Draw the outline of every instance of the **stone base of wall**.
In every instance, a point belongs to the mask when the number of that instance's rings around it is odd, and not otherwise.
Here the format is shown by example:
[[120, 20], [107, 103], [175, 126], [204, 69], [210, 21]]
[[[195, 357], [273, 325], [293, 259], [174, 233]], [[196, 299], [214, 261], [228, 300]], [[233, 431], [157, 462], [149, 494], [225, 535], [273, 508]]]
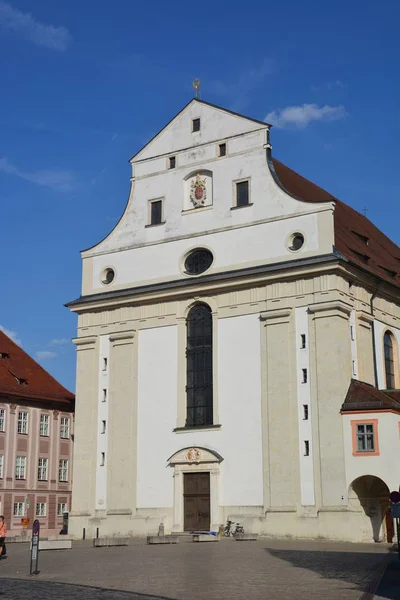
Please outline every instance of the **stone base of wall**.
[[[277, 509], [258, 514], [247, 510], [241, 511], [242, 507], [221, 507], [221, 512], [224, 516], [223, 526], [228, 518], [234, 522], [238, 522], [243, 526], [246, 533], [253, 533], [262, 536], [281, 538], [325, 539], [335, 541], [362, 542], [372, 543], [376, 537], [376, 525], [374, 532], [371, 519], [363, 512], [351, 511], [342, 507], [318, 510], [302, 508], [298, 511], [289, 509]], [[69, 529], [69, 536], [73, 539], [82, 539], [84, 527], [86, 539], [93, 539], [97, 534], [101, 537], [144, 537], [158, 535], [159, 525], [163, 522], [165, 535], [171, 534], [173, 523], [172, 509], [150, 509], [145, 517], [143, 508], [137, 515], [105, 515], [101, 518], [85, 516], [70, 516]], [[385, 541], [384, 523], [378, 536], [381, 541]]]

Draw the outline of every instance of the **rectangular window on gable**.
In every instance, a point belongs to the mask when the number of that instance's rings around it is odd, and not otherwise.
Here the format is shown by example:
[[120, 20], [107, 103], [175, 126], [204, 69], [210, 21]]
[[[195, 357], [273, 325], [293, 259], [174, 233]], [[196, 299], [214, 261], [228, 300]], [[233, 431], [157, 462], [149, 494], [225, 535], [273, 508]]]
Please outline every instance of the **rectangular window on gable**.
[[200, 118], [194, 118], [192, 122], [192, 132], [196, 132], [200, 131]]
[[176, 157], [174, 156], [170, 156], [168, 159], [168, 169], [174, 169], [176, 166]]
[[236, 185], [236, 205], [237, 207], [241, 207], [249, 205], [249, 181], [247, 180], [245, 181], [237, 182]]
[[163, 201], [161, 200], [153, 200], [155, 201], [150, 201], [150, 225], [158, 225], [163, 223]]
[[219, 157], [223, 157], [226, 156], [226, 143], [220, 143], [218, 149], [218, 153]]

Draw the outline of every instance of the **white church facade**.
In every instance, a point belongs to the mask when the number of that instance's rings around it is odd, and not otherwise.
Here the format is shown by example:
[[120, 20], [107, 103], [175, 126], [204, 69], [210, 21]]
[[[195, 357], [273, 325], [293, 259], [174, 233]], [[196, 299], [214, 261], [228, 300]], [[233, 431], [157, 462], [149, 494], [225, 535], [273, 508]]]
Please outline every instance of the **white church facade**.
[[78, 315], [76, 409], [72, 506], [69, 525], [73, 536], [93, 535], [98, 527], [101, 535], [143, 535], [157, 533], [161, 521], [167, 532], [219, 529], [228, 518], [259, 534], [368, 541], [393, 538], [388, 496], [400, 483], [400, 416], [399, 365], [400, 323], [400, 249], [363, 216], [273, 158], [269, 125], [231, 112], [195, 98], [131, 160], [132, 172], [129, 200], [119, 223], [102, 242], [83, 252], [82, 296], [66, 305]]

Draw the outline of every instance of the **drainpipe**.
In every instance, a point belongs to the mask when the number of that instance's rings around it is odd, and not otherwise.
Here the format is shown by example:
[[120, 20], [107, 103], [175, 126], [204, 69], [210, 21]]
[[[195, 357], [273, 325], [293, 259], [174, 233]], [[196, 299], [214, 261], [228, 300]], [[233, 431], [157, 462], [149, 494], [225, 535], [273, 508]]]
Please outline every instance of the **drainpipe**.
[[373, 318], [372, 327], [372, 341], [373, 357], [374, 375], [375, 387], [378, 388], [378, 375], [377, 370], [376, 347], [375, 330], [374, 325], [374, 308], [373, 303], [378, 291], [381, 284], [380, 280], [377, 286], [371, 297], [370, 302], [370, 313]]

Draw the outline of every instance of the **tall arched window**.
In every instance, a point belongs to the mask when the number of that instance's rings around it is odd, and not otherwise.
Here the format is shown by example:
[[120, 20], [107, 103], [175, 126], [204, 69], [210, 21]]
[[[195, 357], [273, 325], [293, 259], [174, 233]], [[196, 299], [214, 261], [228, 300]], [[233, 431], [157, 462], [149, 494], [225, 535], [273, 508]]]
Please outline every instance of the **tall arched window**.
[[186, 426], [197, 426], [213, 424], [213, 368], [212, 339], [212, 313], [210, 307], [204, 304], [196, 304], [190, 310], [187, 317], [187, 348], [186, 352], [187, 362], [187, 379], [186, 384], [187, 406], [187, 413]]
[[393, 335], [387, 330], [384, 335], [384, 351], [385, 371], [386, 385], [386, 389], [395, 389], [395, 371], [394, 354], [394, 350]]

